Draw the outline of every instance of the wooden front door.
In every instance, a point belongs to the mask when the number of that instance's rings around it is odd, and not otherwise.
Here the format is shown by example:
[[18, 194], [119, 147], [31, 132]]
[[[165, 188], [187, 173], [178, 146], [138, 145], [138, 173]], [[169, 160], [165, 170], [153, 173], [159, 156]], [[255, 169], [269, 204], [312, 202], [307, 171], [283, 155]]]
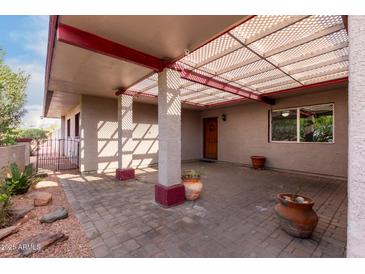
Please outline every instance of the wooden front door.
[[209, 159], [217, 159], [217, 153], [218, 133], [218, 124], [217, 117], [213, 117], [215, 118], [204, 118], [203, 122], [204, 126], [204, 142], [203, 146], [204, 148], [203, 150], [204, 158]]

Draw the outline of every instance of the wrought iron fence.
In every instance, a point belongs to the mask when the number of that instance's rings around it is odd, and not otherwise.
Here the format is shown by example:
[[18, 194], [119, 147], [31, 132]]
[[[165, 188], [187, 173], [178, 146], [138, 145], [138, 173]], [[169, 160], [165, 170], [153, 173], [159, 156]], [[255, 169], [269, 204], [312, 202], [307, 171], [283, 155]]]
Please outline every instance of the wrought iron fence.
[[38, 141], [36, 145], [35, 154], [36, 152], [36, 170], [42, 169], [53, 170], [55, 171], [60, 170], [77, 169], [79, 166], [79, 139], [48, 139], [46, 140]]

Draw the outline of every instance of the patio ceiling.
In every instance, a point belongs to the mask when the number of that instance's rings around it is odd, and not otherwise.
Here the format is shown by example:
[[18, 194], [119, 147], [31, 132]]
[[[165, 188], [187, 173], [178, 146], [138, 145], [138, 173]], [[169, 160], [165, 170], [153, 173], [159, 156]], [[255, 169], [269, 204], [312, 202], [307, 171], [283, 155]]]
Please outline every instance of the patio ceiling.
[[[315, 16], [259, 16], [60, 16], [54, 26], [54, 38], [53, 52], [49, 52], [47, 65], [45, 107], [45, 116], [50, 117], [59, 117], [66, 112], [67, 106], [62, 102], [65, 92], [75, 94], [86, 94], [109, 97], [125, 92], [136, 96], [136, 101], [155, 102], [158, 95], [157, 74], [164, 66], [181, 71], [181, 99], [185, 106], [203, 108], [243, 102], [252, 100], [270, 104], [274, 103], [273, 99], [284, 94], [291, 95], [308, 88], [326, 86], [331, 83], [347, 82], [348, 68], [348, 38], [344, 17], [327, 15]], [[49, 93], [59, 100], [51, 100]]]
[[[317, 87], [321, 84], [338, 83], [347, 80], [348, 72], [348, 39], [346, 27], [342, 16], [275, 16], [256, 16], [246, 21], [202, 47], [178, 61], [177, 66], [190, 73], [205, 77], [210, 80], [216, 80], [224, 87], [219, 89], [187, 77], [183, 76], [181, 95], [182, 100], [189, 103], [207, 107], [249, 100], [247, 96], [241, 96], [235, 92], [226, 92], [225, 86], [230, 85], [241, 91], [246, 91], [261, 98], [267, 98], [282, 91], [288, 93], [311, 87]], [[130, 88], [131, 92], [154, 96], [158, 95], [156, 79], [158, 78], [154, 75]]]
[[[67, 113], [66, 109], [72, 110], [72, 106], [61, 100], [71, 94], [84, 94], [108, 97], [115, 97], [115, 91], [119, 88], [125, 89], [153, 74], [156, 67], [160, 68], [164, 62], [174, 62], [184, 56], [185, 50], [192, 51], [236, 25], [251, 17], [249, 16], [51, 16], [48, 46], [44, 108], [45, 117], [58, 117]], [[152, 99], [141, 96], [137, 100], [148, 101]], [[51, 99], [58, 97], [57, 101]]]

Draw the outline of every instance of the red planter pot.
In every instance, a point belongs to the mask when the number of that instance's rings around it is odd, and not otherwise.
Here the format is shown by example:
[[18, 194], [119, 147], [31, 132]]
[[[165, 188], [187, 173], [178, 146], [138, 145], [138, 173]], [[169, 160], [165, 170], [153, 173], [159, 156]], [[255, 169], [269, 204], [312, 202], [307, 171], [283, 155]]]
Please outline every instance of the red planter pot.
[[[318, 222], [318, 217], [313, 208], [314, 202], [312, 199], [299, 195], [295, 195], [287, 193], [277, 194], [278, 203], [275, 207], [275, 211], [279, 219], [282, 229], [292, 236], [302, 238], [306, 238], [310, 237], [316, 226]], [[299, 203], [289, 200], [285, 199], [285, 197], [290, 197], [295, 198], [299, 196], [304, 199], [305, 203]]]
[[254, 169], [263, 169], [265, 164], [266, 158], [263, 156], [251, 156], [251, 158], [252, 164]]

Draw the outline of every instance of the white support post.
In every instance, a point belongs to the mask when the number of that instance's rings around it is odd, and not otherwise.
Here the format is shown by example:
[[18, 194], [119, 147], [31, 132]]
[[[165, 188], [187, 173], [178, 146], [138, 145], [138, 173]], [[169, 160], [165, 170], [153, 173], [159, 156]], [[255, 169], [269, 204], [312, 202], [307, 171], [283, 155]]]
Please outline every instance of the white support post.
[[349, 115], [348, 134], [349, 138], [348, 155], [348, 213], [347, 236], [347, 257], [365, 257], [365, 163], [365, 16], [349, 16], [349, 23], [348, 28], [350, 45], [349, 50], [349, 101], [348, 105], [349, 109]]
[[133, 128], [134, 130], [133, 121], [133, 97], [128, 95], [122, 95], [118, 96], [118, 168], [116, 172], [116, 179], [121, 180], [133, 179], [135, 175], [134, 170], [132, 167], [134, 145], [133, 144]]
[[159, 135], [159, 182], [156, 186], [155, 191], [155, 197], [157, 202], [164, 206], [171, 206], [183, 203], [184, 201], [184, 188], [181, 182], [181, 103], [179, 86], [180, 88], [180, 74], [176, 70], [165, 69], [158, 74], [158, 113]]

